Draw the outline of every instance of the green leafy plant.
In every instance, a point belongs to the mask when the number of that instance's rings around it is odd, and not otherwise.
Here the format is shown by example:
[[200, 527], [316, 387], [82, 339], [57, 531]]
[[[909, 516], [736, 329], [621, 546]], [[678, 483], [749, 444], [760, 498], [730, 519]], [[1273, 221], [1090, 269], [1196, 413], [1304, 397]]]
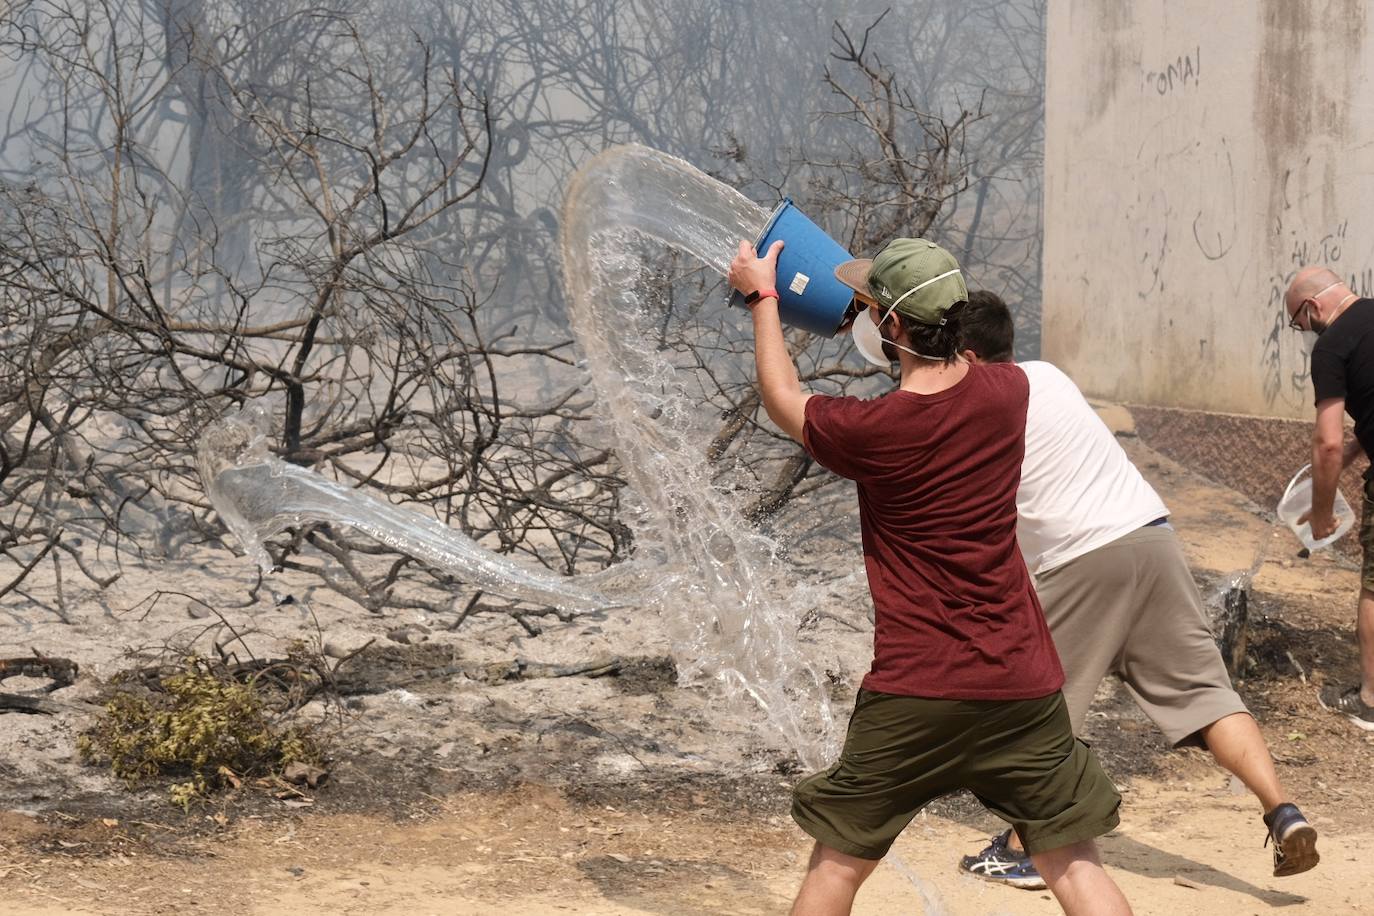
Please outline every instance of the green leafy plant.
[[200, 656], [189, 656], [180, 667], [160, 680], [161, 691], [119, 689], [111, 696], [98, 720], [78, 741], [78, 750], [87, 762], [108, 764], [114, 774], [132, 784], [160, 776], [184, 777], [170, 788], [172, 800], [185, 808], [225, 786], [238, 786], [245, 779], [275, 776], [291, 763], [319, 764], [323, 749], [308, 727], [278, 724], [255, 682], [242, 683]]

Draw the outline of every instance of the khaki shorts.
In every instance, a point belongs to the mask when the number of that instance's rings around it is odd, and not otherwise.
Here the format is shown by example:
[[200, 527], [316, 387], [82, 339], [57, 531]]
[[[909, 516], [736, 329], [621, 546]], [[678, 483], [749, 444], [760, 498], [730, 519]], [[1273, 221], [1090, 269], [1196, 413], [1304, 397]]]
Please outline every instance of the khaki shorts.
[[1359, 538], [1363, 553], [1361, 576], [1361, 585], [1364, 590], [1374, 591], [1374, 479], [1365, 481], [1363, 507]]
[[805, 779], [795, 788], [792, 814], [797, 823], [821, 844], [848, 855], [880, 860], [903, 829], [924, 806], [939, 797], [963, 789], [971, 790], [983, 805], [1016, 828], [1030, 852], [1037, 853], [1102, 835], [1117, 826], [1120, 796], [1087, 745], [1073, 736], [1062, 694], [1020, 701], [959, 701], [900, 696], [860, 690], [839, 761], [829, 769]]
[[1204, 612], [1202, 600], [1173, 529], [1163, 526], [1148, 526], [1132, 532], [1036, 577], [1036, 588], [1067, 678], [1063, 690], [1075, 734], [1079, 732], [1096, 690], [1106, 675], [1117, 674], [1134, 700], [1174, 745], [1202, 744], [1198, 731], [1230, 714], [1248, 711], [1234, 690]]

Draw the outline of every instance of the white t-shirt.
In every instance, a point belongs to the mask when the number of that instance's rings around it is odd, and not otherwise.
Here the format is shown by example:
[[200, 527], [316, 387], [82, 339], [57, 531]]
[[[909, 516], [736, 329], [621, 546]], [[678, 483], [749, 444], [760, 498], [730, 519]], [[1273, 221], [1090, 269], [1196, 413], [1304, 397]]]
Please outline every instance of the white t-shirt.
[[1073, 381], [1055, 366], [1042, 360], [1019, 363], [1029, 379], [1029, 399], [1021, 480], [1018, 495], [1018, 539], [1029, 570], [1036, 574], [1048, 571], [1168, 514], [1167, 507], [1135, 467], [1104, 422], [1089, 405]]

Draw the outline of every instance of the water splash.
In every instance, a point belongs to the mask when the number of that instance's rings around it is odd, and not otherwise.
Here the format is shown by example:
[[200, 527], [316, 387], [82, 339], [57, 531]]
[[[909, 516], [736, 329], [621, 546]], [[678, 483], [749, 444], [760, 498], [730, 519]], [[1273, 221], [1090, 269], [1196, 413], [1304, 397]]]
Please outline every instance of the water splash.
[[681, 587], [661, 609], [680, 669], [687, 679], [711, 678], [755, 703], [806, 764], [818, 768], [838, 751], [826, 677], [798, 642], [797, 627], [807, 607], [795, 581], [799, 573], [779, 558], [779, 543], [759, 533], [744, 517], [736, 499], [714, 487], [702, 452], [719, 415], [702, 402], [695, 366], [676, 366], [670, 353], [651, 345], [661, 320], [636, 291], [646, 252], [678, 249], [723, 274], [740, 240], [758, 236], [769, 213], [684, 161], [633, 144], [608, 150], [583, 166], [575, 176], [565, 201], [560, 239], [571, 326], [585, 359], [614, 445], [637, 499], [639, 542], [666, 565], [680, 569]]
[[1266, 562], [1270, 543], [1279, 532], [1282, 521], [1276, 519], [1271, 525], [1263, 530], [1258, 540], [1252, 562], [1248, 568], [1231, 572], [1220, 577], [1207, 595], [1205, 603], [1209, 610], [1209, 623], [1228, 672], [1233, 678], [1242, 676], [1248, 647], [1248, 630], [1250, 619], [1249, 591], [1252, 582]]
[[267, 573], [274, 567], [263, 542], [277, 533], [312, 522], [328, 522], [351, 526], [395, 550], [459, 575], [465, 582], [492, 593], [577, 614], [624, 605], [630, 598], [612, 599], [581, 582], [529, 568], [482, 547], [472, 539], [430, 517], [344, 485], [275, 457], [268, 450], [265, 413], [251, 406], [238, 414], [224, 418], [206, 430], [197, 449], [198, 471], [218, 514], [252, 560]]

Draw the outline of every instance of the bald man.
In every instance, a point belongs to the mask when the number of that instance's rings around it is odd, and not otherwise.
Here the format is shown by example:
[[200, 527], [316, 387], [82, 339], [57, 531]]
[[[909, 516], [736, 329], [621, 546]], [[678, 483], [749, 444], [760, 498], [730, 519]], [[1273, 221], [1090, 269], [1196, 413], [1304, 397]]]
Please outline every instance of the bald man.
[[[1315, 390], [1316, 416], [1313, 439], [1311, 509], [1299, 520], [1310, 522], [1314, 539], [1328, 537], [1337, 527], [1333, 506], [1341, 471], [1374, 448], [1374, 300], [1359, 297], [1329, 268], [1311, 266], [1300, 269], [1286, 292], [1284, 302], [1292, 329], [1319, 334], [1311, 356], [1311, 374]], [[1363, 559], [1356, 629], [1361, 661], [1361, 683], [1354, 685], [1329, 683], [1320, 695], [1324, 706], [1346, 715], [1359, 728], [1374, 731], [1374, 467], [1365, 471], [1363, 516], [1360, 531]], [[1355, 421], [1355, 439], [1345, 444], [1343, 414], [1348, 412]]]

